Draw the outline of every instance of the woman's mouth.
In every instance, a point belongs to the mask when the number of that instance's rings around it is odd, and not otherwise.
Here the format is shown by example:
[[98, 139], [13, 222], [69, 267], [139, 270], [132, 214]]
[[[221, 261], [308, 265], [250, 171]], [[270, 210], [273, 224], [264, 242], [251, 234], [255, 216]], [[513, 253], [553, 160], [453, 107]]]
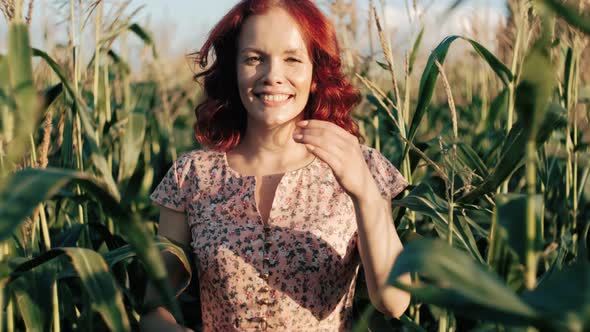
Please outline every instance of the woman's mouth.
[[270, 107], [274, 107], [281, 106], [286, 104], [292, 99], [293, 95], [285, 94], [267, 94], [261, 93], [263, 94], [255, 94], [258, 100], [266, 106]]

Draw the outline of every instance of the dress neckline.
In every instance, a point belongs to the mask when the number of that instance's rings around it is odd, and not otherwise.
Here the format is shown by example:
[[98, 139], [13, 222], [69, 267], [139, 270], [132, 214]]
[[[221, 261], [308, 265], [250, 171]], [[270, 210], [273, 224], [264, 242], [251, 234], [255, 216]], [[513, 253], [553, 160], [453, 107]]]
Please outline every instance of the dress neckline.
[[[227, 159], [227, 153], [225, 152], [221, 152], [224, 165], [228, 171], [236, 177], [241, 178], [254, 178], [258, 175], [243, 175], [231, 167]], [[294, 174], [306, 169], [310, 168], [318, 159], [318, 157], [314, 155], [314, 159], [312, 160], [307, 164], [297, 169], [284, 172], [284, 173], [268, 174], [264, 175], [259, 175], [262, 176], [278, 175], [282, 174], [284, 176], [283, 177], [288, 174]]]

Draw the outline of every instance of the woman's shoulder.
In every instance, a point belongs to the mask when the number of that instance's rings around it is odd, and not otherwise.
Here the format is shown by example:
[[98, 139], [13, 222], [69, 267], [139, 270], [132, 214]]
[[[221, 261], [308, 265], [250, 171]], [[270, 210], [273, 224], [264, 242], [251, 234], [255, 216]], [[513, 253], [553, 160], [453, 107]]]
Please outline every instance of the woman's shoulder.
[[220, 158], [223, 158], [223, 153], [212, 149], [204, 148], [199, 148], [181, 153], [177, 160], [187, 163], [195, 164], [206, 167], [210, 165], [208, 164], [219, 162]]
[[215, 150], [203, 148], [199, 148], [181, 153], [176, 160], [174, 164], [178, 172], [183, 174], [192, 178], [198, 178], [202, 176], [212, 169], [220, 167], [223, 161], [223, 153]]

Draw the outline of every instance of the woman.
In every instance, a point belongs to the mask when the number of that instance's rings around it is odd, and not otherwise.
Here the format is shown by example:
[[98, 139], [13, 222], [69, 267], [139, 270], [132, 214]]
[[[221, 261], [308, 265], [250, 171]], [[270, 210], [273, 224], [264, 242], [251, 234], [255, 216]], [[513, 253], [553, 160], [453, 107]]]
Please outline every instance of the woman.
[[[274, 330], [279, 331], [342, 331], [351, 329], [351, 309], [359, 263], [363, 264], [371, 301], [379, 311], [399, 317], [409, 305], [409, 294], [385, 285], [389, 273], [402, 247], [391, 218], [391, 200], [407, 186], [406, 180], [380, 153], [359, 143], [360, 135], [349, 113], [359, 100], [359, 94], [343, 76], [334, 28], [312, 2], [307, 0], [244, 0], [234, 7], [214, 28], [196, 59], [204, 69], [212, 47], [215, 58], [210, 67], [196, 77], [203, 77], [207, 99], [196, 108], [195, 137], [208, 148], [180, 155], [150, 198], [161, 207], [159, 234], [192, 248], [198, 273], [204, 331]], [[146, 330], [180, 328], [167, 310], [161, 307], [144, 316], [142, 323]], [[183, 271], [179, 264], [167, 257], [171, 280], [176, 281]], [[405, 275], [399, 281], [410, 284], [409, 276]]]

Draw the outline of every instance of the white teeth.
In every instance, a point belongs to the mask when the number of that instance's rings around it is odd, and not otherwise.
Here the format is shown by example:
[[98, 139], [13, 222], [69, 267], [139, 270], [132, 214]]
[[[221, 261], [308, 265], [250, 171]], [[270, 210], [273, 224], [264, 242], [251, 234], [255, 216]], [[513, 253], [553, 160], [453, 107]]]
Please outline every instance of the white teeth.
[[262, 99], [265, 101], [274, 102], [279, 102], [287, 100], [289, 97], [289, 95], [283, 94], [270, 95], [268, 94], [261, 94], [260, 97]]

